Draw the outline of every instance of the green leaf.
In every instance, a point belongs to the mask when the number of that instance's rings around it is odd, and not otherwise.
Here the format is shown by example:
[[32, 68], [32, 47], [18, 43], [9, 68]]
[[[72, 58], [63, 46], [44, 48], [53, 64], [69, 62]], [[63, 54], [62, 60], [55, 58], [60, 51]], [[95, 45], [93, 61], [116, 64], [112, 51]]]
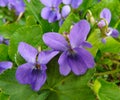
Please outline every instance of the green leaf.
[[63, 23], [59, 30], [59, 33], [68, 32], [70, 31], [70, 28], [74, 23], [79, 21], [80, 20], [78, 16], [77, 16], [73, 13], [69, 14], [68, 16]]
[[109, 36], [106, 40], [106, 41], [105, 45], [103, 42], [100, 46], [100, 50], [103, 52], [108, 52], [115, 53], [119, 53], [120, 51], [120, 42], [116, 41], [114, 38], [110, 37]]
[[43, 34], [40, 26], [38, 25], [34, 25], [36, 26], [27, 26], [20, 28], [11, 36], [9, 49], [8, 52], [10, 57], [14, 62], [15, 60], [15, 54], [17, 53], [17, 49], [19, 42], [25, 42], [37, 48], [39, 48], [41, 46], [42, 49], [46, 48], [46, 47], [43, 42], [42, 40], [42, 36]]
[[95, 100], [95, 97], [91, 90], [88, 86], [88, 83], [92, 76], [94, 72], [94, 69], [89, 69], [86, 73], [86, 74], [79, 76], [77, 76], [72, 73], [71, 72], [68, 76], [64, 76], [60, 75], [59, 70], [59, 66], [58, 66], [56, 58], [54, 59], [48, 64], [47, 74], [48, 78], [47, 76], [47, 81], [43, 88], [43, 89], [47, 89], [50, 90], [50, 94], [48, 95], [47, 100]]
[[102, 79], [97, 79], [99, 80], [96, 80], [94, 84], [94, 88], [97, 90], [96, 93], [99, 99], [100, 100], [120, 100], [120, 95], [117, 94], [120, 94], [120, 88], [116, 85], [113, 83], [108, 82]]
[[94, 56], [96, 56], [96, 54], [99, 48], [100, 43], [101, 45], [101, 40], [100, 33], [99, 29], [95, 29], [94, 31], [89, 34], [87, 41], [91, 43], [92, 44], [92, 48], [88, 49], [92, 54]]
[[11, 35], [19, 28], [23, 26], [21, 25], [20, 25], [17, 23], [13, 23], [11, 24], [7, 24], [0, 26], [0, 35], [1, 35], [7, 38], [11, 37]]
[[[112, 18], [110, 24], [111, 27], [115, 27], [114, 26], [117, 21], [119, 21], [120, 5], [119, 7], [120, 3], [120, 1], [118, 0], [102, 0], [94, 6], [92, 7], [91, 8], [93, 14], [96, 18], [97, 20], [99, 18], [100, 12], [101, 12], [103, 8], [107, 8], [110, 9], [112, 16]], [[117, 10], [116, 8], [117, 6]]]
[[[11, 69], [13, 70], [9, 70], [5, 71], [1, 76], [0, 74], [0, 88], [2, 88], [2, 90], [6, 91], [4, 92], [10, 95], [10, 100], [34, 100], [32, 99], [37, 100], [46, 100], [47, 97], [49, 92], [48, 91], [44, 91], [40, 93], [35, 92], [31, 90], [30, 86], [26, 85], [22, 85], [17, 82], [15, 78], [15, 69]], [[5, 99], [0, 99], [0, 100], [4, 100]]]
[[8, 46], [3, 44], [0, 44], [0, 61], [4, 61], [8, 60]]
[[6, 93], [10, 96], [10, 100], [34, 100], [32, 99], [39, 100], [81, 100], [95, 100], [95, 97], [91, 89], [89, 88], [88, 83], [92, 76], [93, 76], [94, 70], [95, 69], [91, 69], [86, 72], [86, 74], [80, 76], [76, 76], [73, 74], [72, 73], [67, 76], [66, 77], [59, 74], [59, 68], [57, 63], [57, 59], [55, 58], [48, 64], [47, 75], [47, 80], [45, 84], [43, 86], [39, 92], [33, 92], [29, 85], [22, 85], [17, 82], [15, 78], [15, 71], [14, 67], [10, 70], [5, 71], [0, 77], [0, 88]]
[[6, 94], [2, 92], [0, 92], [0, 100], [9, 100], [9, 95]]
[[30, 26], [31, 25], [36, 25], [37, 23], [34, 17], [35, 16], [28, 16], [26, 20], [26, 25]]
[[36, 21], [37, 22], [40, 24], [43, 32], [44, 33], [53, 31], [58, 32], [59, 27], [58, 22], [50, 23], [46, 20], [45, 21], [42, 17], [41, 19], [41, 11], [44, 6], [40, 1], [41, 0], [31, 0], [31, 1], [29, 4], [26, 0], [26, 6], [27, 4], [26, 9], [27, 12], [25, 13], [26, 15], [27, 16], [31, 16], [32, 15], [33, 17], [33, 14]]

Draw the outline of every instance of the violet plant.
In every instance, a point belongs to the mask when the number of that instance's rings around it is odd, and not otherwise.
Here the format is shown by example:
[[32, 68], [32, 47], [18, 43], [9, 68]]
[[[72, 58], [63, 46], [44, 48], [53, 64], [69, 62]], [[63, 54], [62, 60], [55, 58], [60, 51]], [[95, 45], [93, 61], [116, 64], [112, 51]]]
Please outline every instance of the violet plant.
[[105, 8], [101, 11], [100, 16], [101, 20], [103, 18], [105, 20], [102, 20], [98, 23], [98, 27], [100, 28], [102, 35], [103, 38], [102, 41], [104, 44], [106, 42], [105, 38], [108, 36], [113, 36], [111, 37], [117, 38], [119, 34], [118, 30], [117, 30], [113, 28], [109, 27], [109, 24], [111, 20], [111, 13], [109, 9]]
[[[74, 25], [70, 32], [70, 34], [66, 35], [65, 34], [65, 38], [61, 35], [58, 33], [52, 32], [46, 33], [43, 35], [43, 39], [46, 45], [47, 45], [54, 50], [59, 51], [63, 52], [62, 53], [58, 61], [58, 62], [60, 66], [60, 68], [59, 69], [61, 74], [66, 76], [67, 75], [69, 74], [71, 70], [77, 75], [81, 75], [85, 73], [88, 68], [90, 68], [94, 67], [94, 59], [90, 53], [83, 48], [84, 44], [85, 41], [90, 29], [89, 23], [85, 20], [81, 20], [81, 21]], [[88, 46], [90, 45], [85, 45]], [[49, 42], [50, 41], [52, 42]]]
[[62, 0], [63, 3], [68, 5], [69, 3], [72, 7], [72, 8], [76, 9], [77, 8], [81, 5], [79, 4], [82, 4], [83, 0]]
[[1, 62], [0, 63], [0, 74], [4, 72], [5, 70], [13, 68], [12, 67], [12, 62], [8, 61], [3, 61]]
[[9, 10], [15, 10], [16, 14], [19, 15], [19, 14], [24, 12], [25, 10], [25, 4], [23, 0], [0, 0], [0, 6], [2, 7], [6, 7], [7, 6]]
[[36, 49], [29, 45], [23, 42], [22, 42], [19, 44], [18, 51], [23, 58], [28, 62], [19, 66], [16, 72], [16, 77], [18, 81], [22, 84], [30, 84], [33, 90], [38, 91], [45, 82], [47, 77], [46, 73], [46, 69], [47, 69], [46, 65], [49, 61], [50, 60], [59, 52], [56, 51], [52, 52], [50, 51], [46, 52], [48, 51], [44, 52], [42, 51], [39, 53]]
[[119, 0], [54, 0], [0, 0], [0, 100], [66, 100], [120, 100], [120, 95], [119, 97], [120, 89], [119, 87], [120, 83], [120, 18], [119, 14], [120, 8], [120, 4]]
[[61, 2], [61, 0], [50, 0], [44, 1], [46, 0], [41, 0], [41, 1], [46, 7], [42, 9], [41, 14], [42, 18], [47, 19], [50, 23], [60, 19], [59, 7], [58, 7]]

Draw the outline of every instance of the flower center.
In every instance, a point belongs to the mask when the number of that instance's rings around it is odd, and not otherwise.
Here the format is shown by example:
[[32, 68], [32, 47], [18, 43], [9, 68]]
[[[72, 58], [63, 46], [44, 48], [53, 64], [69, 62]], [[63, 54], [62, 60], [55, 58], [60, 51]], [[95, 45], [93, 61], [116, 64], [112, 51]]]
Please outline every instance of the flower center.
[[36, 69], [40, 69], [41, 68], [40, 64], [36, 64], [35, 68], [36, 66]]

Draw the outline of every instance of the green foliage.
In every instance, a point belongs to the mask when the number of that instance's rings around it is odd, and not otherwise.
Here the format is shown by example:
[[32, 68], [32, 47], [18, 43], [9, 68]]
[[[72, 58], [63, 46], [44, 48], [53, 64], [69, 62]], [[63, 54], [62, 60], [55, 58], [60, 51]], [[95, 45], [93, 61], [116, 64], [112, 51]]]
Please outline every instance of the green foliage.
[[57, 61], [58, 60], [54, 59], [48, 64], [47, 77], [48, 75], [47, 81], [44, 87], [42, 88], [48, 89], [50, 90], [50, 94], [48, 96], [47, 100], [74, 100], [72, 99], [77, 100], [95, 100], [95, 97], [92, 92], [90, 88], [88, 87], [89, 81], [93, 75], [94, 71], [94, 69], [91, 69], [87, 71], [87, 73], [81, 76], [76, 76], [72, 73], [65, 77], [66, 76], [61, 76], [59, 73], [59, 67], [57, 63]]
[[108, 82], [103, 80], [104, 79], [99, 79], [95, 81], [94, 86], [96, 90], [94, 91], [96, 92], [99, 99], [100, 100], [119, 100], [120, 98], [120, 96], [118, 95], [120, 92], [120, 88], [113, 83]]
[[8, 46], [3, 44], [0, 44], [0, 61], [2, 61], [9, 60], [8, 55]]
[[88, 86], [90, 78], [93, 76], [94, 70], [95, 69], [91, 69], [84, 75], [80, 76], [76, 76], [71, 73], [71, 74], [66, 77], [60, 75], [58, 69], [59, 68], [57, 63], [57, 59], [56, 58], [52, 60], [48, 65], [47, 74], [47, 78], [48, 76], [46, 83], [41, 89], [39, 92], [35, 92], [31, 90], [30, 86], [26, 85], [22, 85], [17, 82], [15, 78], [15, 71], [14, 67], [12, 70], [5, 71], [1, 76], [0, 74], [0, 85], [1, 89], [5, 91], [5, 93], [6, 93], [10, 96], [10, 100], [34, 100], [32, 99], [39, 100], [74, 100], [72, 99], [77, 100], [81, 99], [84, 100], [95, 100], [95, 96], [94, 96], [92, 91]]
[[[29, 85], [25, 85], [19, 84], [15, 77], [16, 69], [18, 66], [26, 62], [20, 55], [17, 50], [20, 42], [25, 42], [31, 45], [37, 49], [42, 48], [42, 50], [46, 50], [48, 47], [44, 43], [42, 39], [43, 34], [47, 32], [56, 32], [61, 34], [65, 32], [69, 33], [73, 25], [83, 19], [90, 19], [86, 17], [88, 10], [93, 13], [90, 17], [94, 18], [96, 22], [100, 19], [100, 13], [103, 8], [109, 8], [112, 14], [112, 18], [109, 27], [118, 29], [120, 33], [120, 0], [100, 0], [100, 2], [97, 0], [83, 0], [83, 2], [78, 9], [71, 9], [71, 13], [67, 16], [62, 25], [63, 26], [59, 26], [59, 20], [53, 23], [49, 23], [46, 19], [45, 21], [41, 16], [41, 12], [44, 6], [39, 0], [32, 0], [29, 2], [26, 0], [24, 0], [26, 7], [25, 13], [21, 16], [16, 16], [13, 10], [9, 12], [7, 7], [0, 7], [0, 34], [6, 39], [10, 39], [10, 45], [0, 44], [0, 62], [5, 61], [13, 61], [13, 68], [8, 70], [4, 72], [0, 75], [0, 100], [120, 100], [120, 90], [119, 86], [120, 82], [120, 35], [117, 39], [110, 37], [106, 37], [106, 43], [101, 43], [101, 34], [100, 29], [98, 29], [97, 23], [91, 23], [90, 22], [91, 29], [89, 34], [86, 40], [91, 43], [93, 47], [91, 48], [85, 48], [94, 56], [96, 64], [94, 68], [88, 70], [85, 74], [80, 76], [76, 76], [71, 72], [68, 76], [64, 76], [60, 75], [58, 61], [58, 55], [47, 64], [47, 78], [46, 82], [41, 89], [37, 92], [33, 91]], [[62, 8], [63, 4], [59, 6]], [[5, 18], [5, 22], [4, 23], [3, 18]]]
[[17, 23], [13, 23], [11, 24], [5, 24], [1, 26], [0, 27], [0, 35], [1, 35], [7, 38], [11, 37], [16, 30], [21, 27], [23, 27], [19, 24]]
[[2, 92], [0, 92], [0, 100], [9, 100], [9, 95], [6, 94]]
[[70, 29], [74, 23], [78, 22], [80, 20], [78, 16], [77, 16], [73, 13], [71, 13], [65, 20], [59, 30], [59, 33], [68, 32], [70, 31]]
[[[15, 70], [14, 68], [11, 70], [9, 70], [5, 72], [1, 75], [0, 76], [0, 86], [5, 92], [6, 93], [10, 96], [10, 100], [33, 100], [34, 97], [34, 100], [45, 100], [45, 98], [46, 98], [48, 94], [47, 93], [49, 92], [42, 92], [39, 94], [36, 92], [32, 91], [30, 87], [26, 85], [22, 85], [17, 82], [15, 78]], [[4, 98], [0, 99], [3, 100], [3, 99]]]
[[42, 39], [42, 35], [43, 33], [40, 26], [38, 25], [34, 25], [36, 26], [27, 26], [20, 28], [11, 36], [9, 49], [8, 52], [10, 57], [14, 62], [15, 60], [15, 54], [17, 53], [17, 49], [19, 42], [25, 42], [32, 45], [33, 46], [37, 48], [39, 48], [40, 45], [42, 49], [46, 48], [46, 47], [43, 42]]
[[116, 53], [120, 53], [120, 42], [117, 41], [111, 37], [109, 37], [106, 39], [106, 43], [105, 44], [101, 44], [100, 46], [100, 50], [103, 52], [107, 52]]

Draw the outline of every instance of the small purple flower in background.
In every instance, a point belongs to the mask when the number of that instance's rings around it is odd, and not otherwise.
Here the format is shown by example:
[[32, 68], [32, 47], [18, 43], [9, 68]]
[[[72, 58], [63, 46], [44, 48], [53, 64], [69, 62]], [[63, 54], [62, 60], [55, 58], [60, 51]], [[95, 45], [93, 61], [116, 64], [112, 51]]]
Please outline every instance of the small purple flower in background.
[[10, 10], [13, 9], [15, 9], [17, 15], [19, 15], [19, 14], [24, 12], [25, 10], [25, 5], [23, 1], [24, 0], [9, 0], [8, 7]]
[[67, 5], [63, 7], [61, 13], [61, 18], [59, 22], [59, 26], [61, 26], [63, 23], [65, 19], [68, 15], [70, 12], [71, 11], [70, 6]]
[[106, 39], [104, 39], [108, 36], [111, 36], [115, 38], [117, 38], [119, 34], [118, 30], [114, 29], [115, 28], [108, 27], [109, 24], [111, 20], [111, 13], [109, 9], [105, 8], [101, 11], [100, 16], [100, 18], [103, 18], [105, 20], [101, 20], [98, 24], [98, 28], [99, 27], [103, 35], [102, 42], [105, 43], [106, 41]]
[[85, 74], [84, 73], [88, 70], [86, 69], [94, 67], [94, 59], [92, 55], [86, 50], [82, 47], [85, 46], [90, 47], [91, 45], [85, 41], [89, 32], [90, 28], [89, 23], [85, 20], [81, 20], [81, 21], [74, 25], [69, 35], [62, 36], [61, 34], [53, 32], [49, 32], [43, 35], [43, 39], [46, 45], [47, 45], [51, 48], [56, 51], [61, 51], [62, 53], [58, 61], [60, 67], [59, 68], [61, 74], [65, 76], [69, 74], [71, 70], [72, 70], [74, 74], [79, 75]]
[[42, 51], [39, 53], [36, 49], [29, 45], [23, 42], [21, 42], [18, 47], [18, 51], [23, 58], [28, 62], [19, 66], [16, 72], [16, 77], [19, 82], [19, 83], [24, 84], [30, 84], [33, 90], [38, 91], [45, 82], [46, 80], [46, 69], [47, 69], [46, 65], [54, 56], [58, 54], [58, 51]]
[[83, 0], [63, 0], [61, 1], [65, 4], [70, 4], [72, 7], [73, 8], [77, 9], [75, 8], [77, 8], [82, 4]]
[[0, 0], [0, 6], [3, 7], [8, 6], [8, 7], [10, 10], [13, 9], [15, 10], [17, 15], [19, 15], [19, 14], [24, 12], [25, 10], [25, 5], [23, 1], [24, 0]]
[[0, 63], [0, 74], [4, 72], [5, 70], [13, 68], [12, 67], [12, 62], [7, 61], [3, 61], [1, 62]]
[[32, 0], [27, 0], [29, 2]]
[[7, 6], [8, 2], [8, 0], [0, 0], [0, 6], [3, 7]]
[[9, 39], [5, 39], [4, 37], [0, 35], [0, 44], [4, 44], [9, 45]]
[[44, 4], [46, 7], [43, 8], [41, 12], [41, 14], [42, 18], [48, 20], [49, 23], [54, 22], [60, 19], [59, 6], [61, 2], [61, 0], [40, 0], [42, 4]]

